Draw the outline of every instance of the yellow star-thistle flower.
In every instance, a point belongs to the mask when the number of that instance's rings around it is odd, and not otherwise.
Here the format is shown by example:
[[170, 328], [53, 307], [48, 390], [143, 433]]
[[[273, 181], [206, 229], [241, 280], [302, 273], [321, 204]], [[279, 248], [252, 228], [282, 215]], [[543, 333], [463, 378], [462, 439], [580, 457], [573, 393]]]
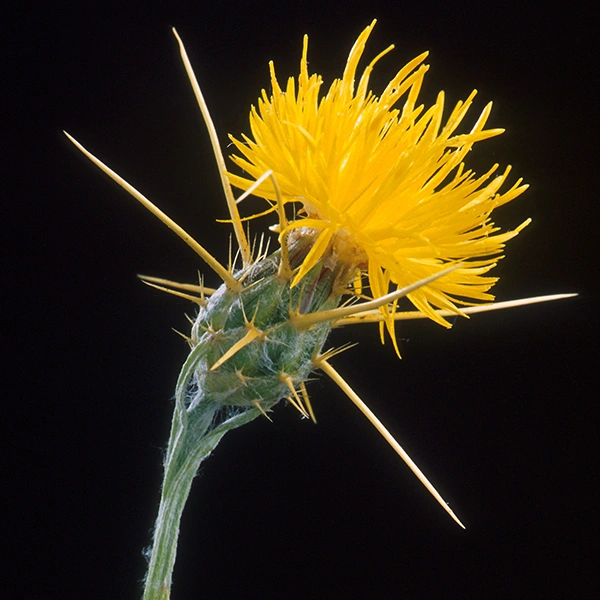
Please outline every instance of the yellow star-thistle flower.
[[[469, 134], [455, 134], [476, 94], [458, 103], [442, 127], [443, 93], [428, 111], [415, 105], [425, 71], [425, 53], [411, 61], [390, 82], [379, 98], [368, 90], [369, 76], [382, 51], [366, 68], [355, 87], [356, 70], [374, 22], [357, 38], [343, 75], [321, 97], [321, 77], [308, 74], [306, 37], [298, 82], [289, 79], [285, 92], [280, 89], [271, 63], [272, 97], [264, 93], [249, 118], [254, 139], [233, 140], [242, 155], [233, 160], [257, 181], [227, 173], [216, 130], [181, 39], [175, 31], [183, 63], [209, 133], [243, 267], [227, 268], [161, 209], [66, 132], [67, 137], [88, 158], [189, 245], [223, 282], [218, 288], [143, 276], [148, 285], [194, 302], [199, 307], [189, 336], [182, 334], [191, 348], [176, 383], [174, 416], [165, 457], [163, 485], [145, 583], [144, 600], [164, 600], [169, 597], [182, 512], [199, 467], [225, 434], [267, 413], [284, 398], [304, 416], [316, 421], [305, 383], [317, 369], [328, 375], [385, 439], [448, 514], [464, 529], [462, 522], [400, 444], [329, 361], [344, 348], [324, 351], [324, 345], [332, 328], [362, 322], [386, 323], [395, 345], [394, 320], [427, 317], [448, 326], [443, 317], [500, 309], [565, 298], [574, 294], [559, 294], [463, 308], [462, 314], [457, 305], [493, 300], [487, 292], [497, 279], [483, 276], [493, 267], [505, 242], [516, 235], [529, 221], [513, 231], [499, 234], [491, 219], [491, 212], [527, 189], [520, 180], [504, 193], [498, 193], [510, 170], [495, 176], [497, 164], [480, 178], [463, 166], [464, 158], [475, 142], [497, 135], [503, 130], [484, 128], [491, 109], [488, 104]], [[264, 212], [278, 211], [281, 248], [272, 253], [250, 245], [237, 204], [251, 192], [275, 202]], [[396, 301], [406, 295], [419, 310], [398, 312]], [[303, 209], [289, 222], [284, 203], [300, 203]], [[361, 283], [366, 276], [373, 299], [366, 302]], [[235, 200], [230, 183], [247, 191]], [[364, 301], [344, 303], [344, 296], [353, 293]], [[394, 108], [403, 97], [403, 107]]]
[[[305, 36], [298, 80], [289, 77], [285, 91], [279, 85], [272, 61], [270, 65], [272, 96], [264, 91], [250, 114], [251, 137], [243, 136], [243, 142], [230, 136], [241, 156], [231, 157], [251, 178], [228, 174], [233, 185], [247, 191], [264, 172], [272, 170], [285, 203], [300, 202], [304, 210], [286, 228], [313, 232], [315, 243], [294, 278], [294, 285], [328, 252], [366, 276], [374, 299], [389, 293], [390, 287], [402, 288], [434, 274], [454, 263], [462, 263], [458, 269], [409, 294], [408, 299], [425, 315], [446, 327], [450, 324], [433, 309], [445, 309], [460, 315], [459, 306], [494, 300], [488, 291], [498, 279], [484, 275], [495, 266], [505, 242], [518, 234], [529, 223], [528, 219], [513, 231], [499, 233], [490, 216], [493, 210], [518, 196], [529, 187], [519, 180], [504, 193], [498, 193], [511, 171], [509, 166], [499, 175], [496, 164], [480, 177], [463, 165], [474, 143], [501, 134], [503, 129], [484, 129], [493, 103], [487, 105], [469, 133], [455, 133], [473, 102], [476, 92], [457, 104], [443, 125], [444, 94], [440, 91], [435, 104], [426, 110], [415, 104], [428, 66], [423, 64], [428, 53], [421, 54], [401, 69], [378, 97], [367, 88], [374, 64], [394, 46], [380, 53], [364, 70], [356, 86], [357, 68], [375, 21], [359, 35], [349, 55], [342, 78], [335, 80], [324, 95], [322, 77], [308, 72], [307, 55], [308, 40]], [[253, 194], [275, 201], [276, 191], [268, 179]], [[383, 308], [389, 330], [393, 332], [392, 313]]]

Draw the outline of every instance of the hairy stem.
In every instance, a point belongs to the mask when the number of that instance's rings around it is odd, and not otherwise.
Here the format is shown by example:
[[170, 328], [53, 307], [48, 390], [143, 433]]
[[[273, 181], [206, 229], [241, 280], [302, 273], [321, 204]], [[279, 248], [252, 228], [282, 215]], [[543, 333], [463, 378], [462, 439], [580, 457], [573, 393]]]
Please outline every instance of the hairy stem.
[[236, 415], [213, 427], [213, 422], [217, 408], [213, 405], [201, 403], [190, 414], [177, 402], [174, 414], [171, 433], [165, 459], [165, 470], [160, 504], [154, 532], [153, 544], [145, 586], [143, 600], [169, 600], [173, 570], [175, 562], [181, 517], [191, 488], [192, 481], [201, 463], [212, 451], [226, 432], [247, 423], [261, 414], [258, 409], [249, 409]]

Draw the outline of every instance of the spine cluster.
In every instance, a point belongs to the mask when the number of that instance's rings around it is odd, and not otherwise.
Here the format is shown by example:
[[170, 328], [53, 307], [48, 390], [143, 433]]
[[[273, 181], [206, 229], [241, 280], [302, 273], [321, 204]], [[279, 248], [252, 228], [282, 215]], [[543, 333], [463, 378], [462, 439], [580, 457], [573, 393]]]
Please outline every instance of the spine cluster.
[[[304, 383], [315, 368], [315, 359], [320, 353], [332, 326], [328, 321], [304, 329], [294, 324], [290, 318], [294, 314], [315, 312], [338, 307], [341, 295], [336, 289], [335, 277], [322, 262], [316, 266], [299, 285], [292, 287], [289, 280], [279, 274], [280, 255], [279, 251], [234, 274], [242, 285], [240, 290], [231, 290], [224, 283], [201, 307], [192, 328], [186, 399], [187, 412], [191, 412], [201, 404], [215, 407], [257, 407], [264, 413], [285, 397], [307, 416], [310, 409]], [[304, 253], [301, 248], [292, 253], [295, 262], [300, 260]]]

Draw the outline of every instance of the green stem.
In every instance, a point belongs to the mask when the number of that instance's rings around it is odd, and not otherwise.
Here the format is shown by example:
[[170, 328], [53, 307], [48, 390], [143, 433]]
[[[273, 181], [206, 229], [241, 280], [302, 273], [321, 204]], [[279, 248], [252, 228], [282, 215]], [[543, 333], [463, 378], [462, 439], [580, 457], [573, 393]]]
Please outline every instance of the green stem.
[[262, 414], [258, 409], [247, 410], [228, 419], [216, 427], [210, 429], [217, 409], [214, 405], [200, 403], [190, 415], [178, 401], [175, 409], [170, 438], [165, 460], [165, 470], [160, 504], [154, 532], [152, 552], [145, 584], [143, 600], [169, 600], [173, 569], [175, 562], [181, 516], [191, 488], [192, 482], [201, 463], [212, 451], [226, 432], [247, 423]]
[[161, 499], [155, 527], [152, 552], [143, 596], [144, 600], [167, 600], [170, 595], [172, 573], [175, 561], [181, 516], [191, 488], [192, 481], [202, 460], [209, 452], [198, 451], [187, 453], [189, 430], [174, 417], [171, 439], [167, 453]]

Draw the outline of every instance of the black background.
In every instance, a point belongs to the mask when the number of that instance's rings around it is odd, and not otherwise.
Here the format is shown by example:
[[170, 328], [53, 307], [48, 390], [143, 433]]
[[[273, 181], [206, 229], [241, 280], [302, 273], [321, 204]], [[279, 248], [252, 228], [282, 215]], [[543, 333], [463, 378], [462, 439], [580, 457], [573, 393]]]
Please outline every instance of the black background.
[[506, 134], [477, 148], [471, 158], [480, 171], [493, 162], [511, 163], [532, 189], [498, 213], [497, 223], [512, 228], [530, 215], [534, 222], [508, 246], [495, 290], [499, 300], [574, 290], [579, 298], [460, 320], [450, 332], [422, 320], [401, 326], [401, 362], [388, 344], [381, 348], [374, 326], [336, 331], [331, 343], [360, 342], [333, 362], [431, 478], [468, 527], [463, 532], [446, 515], [343, 394], [322, 376], [310, 388], [319, 424], [315, 426], [281, 404], [270, 423], [263, 418], [227, 436], [201, 470], [185, 513], [173, 590], [173, 599], [290, 598], [593, 598], [593, 549], [600, 531], [593, 501], [598, 479], [597, 385], [597, 235], [598, 221], [597, 32], [583, 6], [538, 10], [538, 3], [372, 2], [237, 3], [170, 2], [61, 9], [39, 3], [5, 20], [3, 96], [9, 99], [4, 135], [6, 177], [2, 205], [6, 243], [3, 346], [6, 368], [4, 513], [10, 558], [1, 588], [7, 598], [138, 598], [161, 479], [161, 453], [168, 435], [173, 386], [187, 347], [169, 328], [185, 330], [190, 305], [140, 285], [136, 272], [190, 281], [204, 268], [208, 284], [217, 283], [188, 248], [81, 156], [60, 133], [66, 129], [151, 198], [220, 259], [226, 262], [229, 228], [214, 221], [227, 215], [208, 141], [169, 29], [174, 25], [184, 39], [224, 145], [226, 132], [246, 132], [248, 108], [268, 82], [267, 61], [275, 59], [280, 81], [297, 74], [303, 33], [310, 34], [309, 65], [329, 82], [342, 71], [347, 54], [358, 33], [375, 17], [380, 19], [367, 48], [369, 58], [392, 42], [397, 49], [380, 63], [372, 82], [376, 92], [409, 59], [426, 49], [431, 51], [422, 100], [431, 102], [440, 88], [446, 90], [449, 105], [479, 89], [471, 120], [493, 98], [492, 125], [506, 127]]

